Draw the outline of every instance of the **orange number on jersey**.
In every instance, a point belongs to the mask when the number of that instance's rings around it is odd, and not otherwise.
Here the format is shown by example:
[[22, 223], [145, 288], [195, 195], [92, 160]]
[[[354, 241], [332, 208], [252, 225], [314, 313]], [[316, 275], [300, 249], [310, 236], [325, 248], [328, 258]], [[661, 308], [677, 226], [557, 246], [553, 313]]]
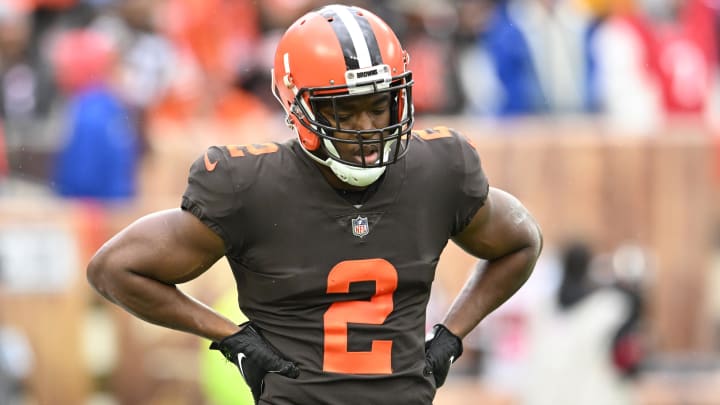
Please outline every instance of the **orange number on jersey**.
[[431, 129], [427, 129], [418, 131], [416, 133], [419, 137], [425, 140], [430, 140], [442, 138], [451, 137], [452, 133], [450, 132], [449, 128], [442, 126], [438, 126]]
[[226, 149], [227, 148], [231, 157], [240, 157], [245, 156], [244, 150], [253, 155], [258, 155], [276, 152], [279, 149], [276, 143], [262, 143], [260, 144], [236, 145], [226, 145]]
[[327, 293], [348, 293], [352, 282], [376, 281], [375, 294], [367, 301], [361, 300], [337, 302], [332, 304], [324, 314], [324, 371], [351, 374], [388, 374], [392, 372], [391, 360], [392, 340], [373, 340], [371, 350], [367, 352], [348, 352], [348, 323], [356, 323], [378, 325], [382, 324], [393, 310], [393, 294], [397, 287], [398, 279], [395, 267], [384, 259], [365, 259], [339, 262], [329, 273]]

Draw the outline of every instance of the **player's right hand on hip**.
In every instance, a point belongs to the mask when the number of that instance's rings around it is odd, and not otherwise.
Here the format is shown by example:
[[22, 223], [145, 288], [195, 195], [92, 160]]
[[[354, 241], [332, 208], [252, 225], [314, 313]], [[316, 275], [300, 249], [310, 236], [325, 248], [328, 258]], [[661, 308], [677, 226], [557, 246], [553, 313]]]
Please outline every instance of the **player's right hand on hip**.
[[299, 369], [295, 364], [282, 358], [279, 354], [261, 334], [258, 328], [252, 322], [240, 325], [242, 329], [236, 333], [210, 345], [210, 349], [219, 350], [228, 360], [236, 365], [251, 390], [256, 404], [258, 402], [264, 386], [264, 378], [267, 373], [276, 373], [293, 379], [298, 377]]

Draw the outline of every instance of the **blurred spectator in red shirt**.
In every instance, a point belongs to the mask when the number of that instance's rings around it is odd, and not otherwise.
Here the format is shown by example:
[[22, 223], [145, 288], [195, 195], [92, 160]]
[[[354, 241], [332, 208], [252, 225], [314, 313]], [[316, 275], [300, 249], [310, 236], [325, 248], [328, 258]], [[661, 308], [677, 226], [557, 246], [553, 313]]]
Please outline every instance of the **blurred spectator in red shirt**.
[[658, 18], [655, 27], [659, 75], [662, 85], [663, 103], [667, 112], [671, 114], [684, 113], [700, 114], [705, 110], [710, 88], [711, 75], [715, 73], [717, 56], [715, 30], [715, 12], [710, 6], [710, 2], [706, 0], [672, 0], [665, 11], [665, 15]]
[[607, 16], [591, 44], [598, 63], [598, 84], [605, 113], [618, 128], [645, 133], [650, 133], [656, 130], [670, 118], [680, 115], [689, 115], [696, 119], [702, 119], [706, 111], [711, 94], [711, 80], [717, 69], [717, 46], [714, 31], [714, 11], [706, 0], [672, 1], [658, 4], [651, 8], [645, 3], [628, 0], [583, 0], [588, 4]]

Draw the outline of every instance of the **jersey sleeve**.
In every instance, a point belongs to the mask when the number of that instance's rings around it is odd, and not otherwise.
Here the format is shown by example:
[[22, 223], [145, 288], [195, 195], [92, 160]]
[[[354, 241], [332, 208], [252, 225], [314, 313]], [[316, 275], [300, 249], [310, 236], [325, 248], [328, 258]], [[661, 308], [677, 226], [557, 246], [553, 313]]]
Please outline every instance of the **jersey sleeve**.
[[461, 232], [470, 222], [478, 209], [484, 205], [489, 191], [489, 182], [483, 170], [480, 157], [476, 148], [469, 139], [453, 130], [451, 131], [456, 140], [459, 150], [457, 156], [455, 169], [457, 175], [460, 180], [456, 198], [456, 204], [455, 219], [451, 235], [454, 236]]
[[236, 221], [234, 217], [239, 208], [239, 201], [237, 197], [229, 161], [224, 148], [212, 146], [191, 165], [186, 189], [182, 197], [181, 208], [194, 215], [223, 239], [227, 250], [231, 250], [238, 243], [231, 238], [230, 229]]

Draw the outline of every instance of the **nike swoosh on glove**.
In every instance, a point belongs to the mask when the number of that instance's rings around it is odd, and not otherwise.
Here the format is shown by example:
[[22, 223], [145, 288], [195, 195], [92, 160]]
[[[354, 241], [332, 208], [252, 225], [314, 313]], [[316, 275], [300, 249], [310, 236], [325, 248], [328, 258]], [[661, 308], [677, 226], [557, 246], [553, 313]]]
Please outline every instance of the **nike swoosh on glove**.
[[299, 369], [295, 364], [283, 358], [262, 335], [257, 327], [251, 322], [239, 325], [242, 329], [238, 332], [210, 345], [210, 349], [220, 351], [226, 359], [235, 364], [248, 385], [257, 405], [264, 386], [264, 378], [267, 373], [276, 373], [294, 379], [299, 376]]
[[444, 384], [450, 369], [451, 364], [459, 358], [463, 352], [462, 340], [451, 332], [443, 324], [436, 324], [430, 336], [426, 341], [425, 345], [426, 365], [424, 371], [425, 376], [433, 375], [436, 383], [436, 388], [440, 388]]

